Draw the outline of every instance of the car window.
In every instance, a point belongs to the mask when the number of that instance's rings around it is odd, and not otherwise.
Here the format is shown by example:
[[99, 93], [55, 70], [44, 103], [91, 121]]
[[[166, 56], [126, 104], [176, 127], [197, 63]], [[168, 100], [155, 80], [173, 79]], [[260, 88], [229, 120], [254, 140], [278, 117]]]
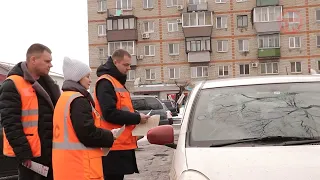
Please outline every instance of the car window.
[[166, 101], [164, 103], [168, 108], [173, 107], [171, 103], [172, 102]]
[[163, 109], [163, 107], [161, 103], [155, 98], [150, 97], [146, 97], [145, 99], [147, 104], [147, 107], [148, 105], [151, 109], [156, 110]]
[[205, 142], [209, 144], [218, 141], [232, 140], [270, 136], [287, 136], [312, 137], [320, 137], [320, 83], [287, 83], [285, 84], [276, 84], [256, 85], [232, 87], [218, 88], [201, 90], [200, 94], [192, 114], [191, 122], [189, 125], [189, 131], [191, 131], [190, 145], [196, 146]]
[[144, 99], [132, 99], [133, 109], [134, 107], [134, 109], [139, 111], [140, 110], [147, 110], [148, 108], [147, 107]]

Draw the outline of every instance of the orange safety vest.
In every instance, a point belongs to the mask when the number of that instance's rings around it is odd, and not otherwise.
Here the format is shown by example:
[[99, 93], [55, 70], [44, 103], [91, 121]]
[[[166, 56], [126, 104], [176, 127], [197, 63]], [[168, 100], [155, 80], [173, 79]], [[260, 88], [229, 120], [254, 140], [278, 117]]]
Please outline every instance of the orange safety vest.
[[[38, 131], [38, 101], [36, 93], [32, 86], [33, 85], [22, 77], [17, 75], [12, 75], [6, 78], [13, 81], [17, 90], [20, 95], [21, 99], [21, 119], [23, 130], [25, 134], [32, 151], [33, 157], [41, 157], [41, 145], [39, 136]], [[6, 137], [5, 131], [3, 129], [3, 155], [10, 157], [15, 157], [15, 154]]]
[[[105, 74], [105, 75], [100, 76], [96, 84], [102, 79], [106, 79], [110, 81], [112, 84], [116, 93], [117, 100], [116, 107], [119, 110], [134, 112], [134, 111], [131, 99], [130, 94], [126, 89], [118, 80], [113, 77], [109, 75]], [[125, 150], [136, 149], [137, 147], [137, 138], [136, 136], [132, 136], [132, 131], [135, 127], [135, 125], [127, 125], [126, 124], [125, 129], [122, 133], [114, 142], [112, 148], [111, 146], [111, 150]], [[123, 127], [121, 125], [115, 124], [110, 123], [104, 120], [101, 121], [101, 126], [102, 128], [110, 130]], [[98, 113], [102, 114], [101, 108], [96, 95], [96, 88], [95, 86], [94, 96], [95, 106], [98, 112]]]
[[[65, 180], [69, 179], [86, 180], [93, 179], [98, 180], [102, 180], [104, 179], [103, 175], [102, 160], [103, 153], [101, 148], [90, 148], [86, 147], [81, 143], [77, 137], [72, 124], [70, 116], [70, 105], [75, 98], [83, 96], [81, 93], [73, 91], [64, 91], [61, 95], [58, 101], [54, 112], [53, 123], [54, 128], [53, 135], [52, 159], [53, 171], [53, 175], [55, 180]], [[100, 117], [98, 113], [92, 107], [94, 120], [97, 127], [100, 127]]]

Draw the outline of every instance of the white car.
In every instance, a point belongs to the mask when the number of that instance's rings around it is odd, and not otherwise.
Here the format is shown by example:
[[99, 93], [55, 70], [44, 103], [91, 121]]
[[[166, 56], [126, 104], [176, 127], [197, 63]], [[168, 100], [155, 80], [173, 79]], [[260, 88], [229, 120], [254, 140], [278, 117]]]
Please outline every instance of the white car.
[[172, 162], [170, 173], [170, 180], [320, 180], [320, 76], [307, 76], [274, 76], [239, 78], [235, 78], [206, 81], [199, 84], [193, 90], [187, 103], [177, 145], [173, 144], [173, 128], [167, 125], [154, 128], [149, 131], [147, 137], [151, 144], [167, 145], [176, 148]]

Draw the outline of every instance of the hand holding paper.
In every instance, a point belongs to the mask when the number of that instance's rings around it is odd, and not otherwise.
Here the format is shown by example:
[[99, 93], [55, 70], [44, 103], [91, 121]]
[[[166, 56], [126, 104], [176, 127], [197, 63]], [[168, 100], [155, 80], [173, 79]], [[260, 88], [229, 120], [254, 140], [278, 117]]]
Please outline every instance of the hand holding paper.
[[[120, 128], [114, 129], [111, 130], [111, 131], [114, 137], [114, 138], [118, 138], [125, 129], [125, 125]], [[110, 150], [110, 148], [102, 148], [102, 149], [104, 156], [107, 156]]]
[[147, 135], [147, 132], [151, 129], [158, 126], [159, 124], [160, 119], [160, 115], [153, 115], [145, 122], [147, 123], [141, 124], [141, 123], [137, 125], [136, 126], [133, 130], [132, 132], [132, 136], [143, 136]]

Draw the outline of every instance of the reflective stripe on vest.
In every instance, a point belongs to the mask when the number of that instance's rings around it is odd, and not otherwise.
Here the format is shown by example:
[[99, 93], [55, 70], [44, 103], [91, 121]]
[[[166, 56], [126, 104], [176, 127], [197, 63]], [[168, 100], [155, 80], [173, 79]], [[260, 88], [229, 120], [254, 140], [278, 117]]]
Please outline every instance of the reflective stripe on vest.
[[[41, 156], [41, 146], [40, 139], [38, 133], [38, 101], [36, 93], [32, 86], [33, 85], [22, 77], [17, 75], [12, 75], [7, 78], [13, 81], [16, 88], [20, 96], [21, 102], [21, 122], [23, 129], [24, 133], [28, 135], [26, 138], [30, 146], [33, 156], [33, 157], [37, 157]], [[3, 155], [11, 157], [15, 157], [15, 154], [6, 137], [5, 131], [3, 129]]]
[[[125, 111], [134, 112], [133, 106], [131, 100], [130, 94], [124, 86], [116, 79], [109, 75], [103, 75], [101, 76], [100, 76], [96, 84], [102, 79], [106, 79], [110, 81], [112, 84], [114, 88], [117, 97], [116, 108], [119, 110]], [[137, 137], [133, 136], [132, 135], [132, 130], [134, 129], [135, 125], [127, 125], [123, 133], [115, 140], [111, 149], [112, 150], [126, 150], [133, 149], [137, 148]], [[112, 129], [121, 128], [121, 125], [114, 124], [110, 123], [107, 121], [103, 120], [101, 123], [101, 127], [105, 129], [111, 130]], [[95, 107], [100, 114], [103, 114], [101, 110], [101, 108], [96, 95], [96, 88], [95, 86], [94, 95]]]
[[86, 150], [90, 148], [85, 147], [82, 143], [78, 142], [69, 142], [69, 138], [68, 125], [68, 117], [70, 105], [73, 100], [78, 97], [83, 96], [79, 93], [75, 93], [69, 98], [66, 105], [65, 105], [63, 117], [64, 128], [63, 135], [63, 142], [53, 142], [53, 144], [52, 148], [55, 149], [73, 150]]

